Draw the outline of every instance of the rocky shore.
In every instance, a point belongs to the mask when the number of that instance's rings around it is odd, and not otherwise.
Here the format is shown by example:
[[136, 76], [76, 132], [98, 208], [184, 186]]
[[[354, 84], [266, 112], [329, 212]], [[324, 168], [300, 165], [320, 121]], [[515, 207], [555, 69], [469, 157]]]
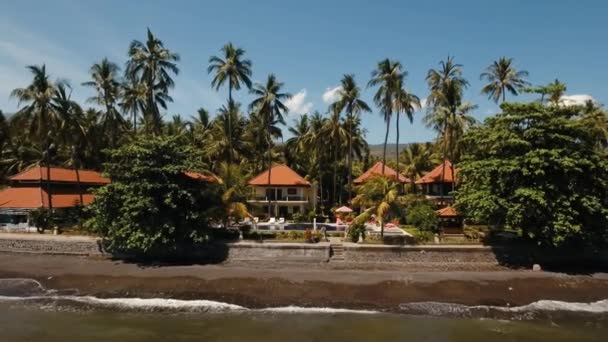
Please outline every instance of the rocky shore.
[[45, 288], [76, 295], [90, 295], [103, 298], [120, 297], [195, 299], [207, 299], [254, 308], [295, 305], [305, 307], [327, 307], [397, 311], [400, 304], [427, 301], [476, 305], [521, 306], [543, 299], [573, 302], [591, 302], [606, 299], [608, 295], [608, 274], [569, 275], [560, 273], [515, 270], [485, 265], [471, 271], [471, 265], [444, 270], [436, 265], [412, 264], [407, 265], [391, 264], [363, 265], [340, 263], [235, 262], [216, 265], [137, 264], [97, 257], [0, 253], [0, 278], [28, 278], [38, 280]]

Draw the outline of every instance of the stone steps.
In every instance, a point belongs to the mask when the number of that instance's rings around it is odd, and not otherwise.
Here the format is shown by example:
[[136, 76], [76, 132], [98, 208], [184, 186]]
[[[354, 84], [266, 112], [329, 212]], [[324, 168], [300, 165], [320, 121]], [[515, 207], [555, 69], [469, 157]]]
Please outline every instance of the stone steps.
[[342, 244], [331, 244], [330, 246], [331, 254], [330, 261], [344, 261], [344, 248]]

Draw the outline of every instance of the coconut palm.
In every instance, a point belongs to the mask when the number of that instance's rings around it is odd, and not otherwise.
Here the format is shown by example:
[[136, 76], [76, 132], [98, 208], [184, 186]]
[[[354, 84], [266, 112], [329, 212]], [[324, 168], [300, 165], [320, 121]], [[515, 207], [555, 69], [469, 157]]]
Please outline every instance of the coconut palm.
[[496, 103], [500, 100], [505, 102], [507, 92], [511, 93], [512, 95], [517, 96], [519, 91], [520, 91], [530, 83], [524, 78], [528, 76], [528, 72], [524, 70], [517, 71], [513, 65], [513, 58], [501, 57], [485, 69], [487, 70], [480, 75], [481, 80], [487, 80], [489, 83], [482, 88], [481, 92], [486, 95]]
[[37, 143], [43, 143], [47, 138], [49, 131], [56, 127], [57, 123], [57, 117], [52, 105], [52, 99], [55, 93], [56, 84], [52, 82], [46, 70], [44, 63], [42, 66], [31, 65], [26, 67], [33, 75], [32, 83], [24, 88], [19, 88], [12, 90], [10, 97], [18, 99], [18, 106], [24, 103], [27, 104], [16, 112], [15, 119], [24, 123], [24, 127], [28, 130], [30, 138], [34, 139]]
[[376, 104], [381, 110], [386, 126], [386, 130], [383, 149], [383, 159], [382, 174], [384, 174], [386, 162], [386, 150], [391, 120], [394, 109], [394, 102], [395, 94], [399, 88], [403, 75], [401, 68], [401, 63], [397, 61], [392, 61], [388, 59], [384, 59], [378, 63], [376, 69], [372, 72], [371, 79], [368, 83], [368, 87], [378, 87], [373, 99]]
[[133, 134], [137, 134], [137, 122], [139, 113], [143, 114], [145, 112], [147, 87], [144, 83], [138, 83], [134, 81], [126, 81], [121, 86], [121, 101], [119, 105], [124, 112], [132, 115]]
[[[303, 137], [303, 142], [306, 151], [310, 152], [311, 162], [311, 168], [317, 168], [316, 169], [318, 179], [319, 191], [319, 198], [322, 206], [324, 197], [323, 186], [323, 180], [325, 161], [327, 158], [327, 141], [324, 135], [323, 129], [326, 125], [327, 118], [324, 118], [319, 112], [315, 112], [310, 118], [309, 128], [307, 132]], [[309, 173], [313, 173], [313, 170], [311, 169]]]
[[125, 121], [121, 114], [116, 108], [120, 95], [121, 88], [117, 77], [120, 69], [117, 64], [110, 62], [106, 57], [99, 63], [95, 63], [90, 69], [90, 73], [92, 80], [81, 84], [84, 86], [93, 88], [97, 93], [93, 96], [88, 98], [87, 102], [95, 104], [104, 107], [103, 115], [101, 121], [102, 126], [109, 136], [110, 147], [115, 149], [118, 138], [125, 127]]
[[357, 187], [357, 195], [353, 200], [353, 204], [357, 207], [363, 207], [368, 208], [354, 219], [353, 224], [363, 225], [370, 220], [371, 216], [375, 214], [381, 225], [381, 236], [383, 238], [385, 222], [390, 218], [391, 214], [395, 214], [399, 213], [401, 209], [398, 199], [398, 187], [396, 182], [392, 179], [383, 175], [376, 175], [367, 180], [365, 183]]
[[399, 145], [400, 127], [399, 123], [400, 113], [404, 113], [410, 122], [413, 123], [413, 113], [421, 107], [420, 99], [415, 95], [410, 93], [404, 88], [402, 84], [407, 73], [403, 71], [403, 77], [396, 90], [393, 101], [393, 110], [396, 114], [396, 153], [395, 157], [396, 163], [396, 168], [397, 180], [400, 174], [399, 159]]
[[310, 154], [305, 143], [305, 137], [310, 129], [310, 124], [308, 115], [304, 114], [294, 121], [294, 125], [288, 128], [288, 130], [291, 136], [285, 143], [285, 156], [290, 166], [297, 172], [307, 174], [309, 170], [310, 160]]
[[[245, 146], [245, 142], [242, 138], [247, 124], [245, 117], [241, 112], [239, 103], [230, 102], [226, 105], [224, 105], [218, 110], [217, 115], [211, 124], [211, 138], [204, 149], [211, 160], [215, 161], [216, 165], [216, 170], [221, 161], [225, 161], [227, 156], [232, 155], [241, 160], [248, 148]], [[231, 174], [231, 164], [227, 162], [224, 177], [229, 177]], [[232, 183], [227, 183], [228, 187], [232, 186]], [[234, 134], [228, 134], [230, 130]]]
[[347, 116], [346, 121], [348, 125], [348, 152], [347, 156], [348, 170], [348, 200], [351, 201], [352, 189], [352, 168], [353, 148], [352, 144], [353, 136], [353, 129], [352, 125], [354, 118], [358, 118], [361, 113], [366, 112], [371, 112], [371, 110], [367, 103], [360, 98], [360, 90], [355, 81], [354, 75], [350, 74], [347, 74], [342, 77], [340, 90], [338, 92], [338, 100], [332, 104], [334, 111], [340, 112], [344, 110]]
[[322, 135], [326, 142], [326, 147], [330, 152], [333, 159], [332, 194], [332, 200], [333, 204], [338, 204], [337, 197], [337, 178], [338, 156], [342, 153], [347, 151], [348, 132], [340, 116], [340, 112], [334, 106], [328, 120], [325, 120], [322, 130]]
[[[250, 105], [250, 109], [258, 114], [267, 129], [266, 135], [268, 147], [268, 185], [271, 181], [272, 157], [271, 151], [272, 147], [272, 133], [271, 128], [274, 122], [285, 124], [284, 117], [289, 110], [283, 102], [291, 98], [291, 94], [281, 92], [281, 88], [285, 85], [278, 81], [274, 74], [270, 74], [267, 79], [265, 84], [258, 84], [254, 85], [250, 92], [256, 97]], [[270, 216], [271, 213], [270, 202], [268, 207]]]
[[404, 165], [404, 174], [410, 179], [412, 191], [416, 192], [415, 181], [426, 172], [431, 170], [433, 166], [440, 162], [439, 158], [436, 157], [434, 144], [430, 142], [424, 143], [414, 143], [408, 144], [406, 148], [400, 153], [400, 159]]
[[149, 28], [147, 31], [147, 39], [145, 43], [134, 39], [130, 44], [128, 53], [129, 59], [125, 72], [126, 78], [133, 82], [145, 84], [145, 101], [144, 122], [148, 133], [160, 134], [162, 122], [159, 106], [166, 109], [166, 102], [172, 102], [172, 98], [168, 94], [169, 89], [174, 88], [174, 82], [170, 74], [178, 75], [179, 69], [176, 64], [180, 59], [179, 55], [164, 47], [163, 42], [152, 34]]
[[430, 69], [427, 74], [426, 80], [430, 89], [430, 93], [427, 99], [428, 108], [427, 113], [424, 119], [428, 127], [435, 129], [444, 142], [442, 150], [443, 157], [442, 182], [445, 177], [445, 165], [449, 155], [453, 155], [450, 144], [456, 136], [452, 131], [457, 127], [457, 119], [460, 115], [457, 113], [463, 113], [475, 107], [468, 105], [461, 107], [463, 94], [464, 90], [468, 87], [469, 83], [462, 75], [462, 65], [454, 62], [453, 57], [448, 56], [447, 61], [440, 61], [440, 69]]
[[[250, 60], [244, 58], [245, 50], [235, 47], [230, 41], [221, 48], [224, 57], [211, 56], [209, 60], [210, 65], [207, 70], [209, 74], [214, 73], [214, 77], [210, 85], [217, 90], [227, 82], [228, 84], [228, 101], [232, 103], [232, 90], [241, 90], [241, 82], [250, 90], [252, 83], [250, 78], [252, 74], [251, 68], [252, 64]], [[232, 164], [233, 155], [228, 155], [228, 164]], [[231, 122], [228, 122], [229, 130], [228, 134], [232, 135]], [[230, 179], [230, 170], [228, 167], [228, 179]], [[228, 141], [232, 141], [232, 137], [229, 137]]]

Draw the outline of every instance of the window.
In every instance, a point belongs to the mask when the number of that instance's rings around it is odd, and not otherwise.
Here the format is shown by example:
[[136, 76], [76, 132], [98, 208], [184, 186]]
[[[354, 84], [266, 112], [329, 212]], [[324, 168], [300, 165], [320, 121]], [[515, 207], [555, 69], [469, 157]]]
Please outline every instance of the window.
[[295, 188], [288, 188], [287, 190], [287, 194], [290, 195], [297, 195], [297, 189]]
[[293, 206], [292, 209], [294, 211], [291, 211], [295, 214], [300, 212], [300, 207], [298, 206]]

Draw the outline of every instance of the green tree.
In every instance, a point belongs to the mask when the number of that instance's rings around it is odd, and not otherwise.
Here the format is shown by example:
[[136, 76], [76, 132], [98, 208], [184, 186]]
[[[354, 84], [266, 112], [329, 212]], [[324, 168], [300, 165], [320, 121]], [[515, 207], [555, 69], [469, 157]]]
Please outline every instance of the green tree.
[[[258, 114], [259, 117], [266, 128], [266, 135], [268, 147], [268, 185], [271, 181], [272, 157], [272, 127], [275, 122], [285, 125], [284, 115], [288, 113], [288, 109], [283, 102], [291, 98], [291, 94], [282, 92], [281, 91], [284, 85], [282, 82], [278, 82], [274, 74], [270, 74], [267, 79], [265, 84], [258, 84], [254, 85], [250, 92], [256, 97], [250, 105], [250, 109]], [[268, 205], [270, 215], [271, 205]]]
[[167, 108], [166, 102], [172, 102], [172, 98], [168, 94], [169, 89], [174, 88], [174, 82], [170, 74], [178, 75], [179, 69], [176, 64], [180, 59], [179, 55], [164, 47], [164, 43], [152, 34], [149, 28], [147, 31], [147, 39], [145, 43], [134, 39], [130, 44], [128, 53], [129, 57], [126, 70], [126, 78], [130, 81], [145, 85], [145, 102], [144, 121], [147, 133], [160, 134], [162, 123], [162, 118], [160, 113], [159, 106], [165, 109]]
[[360, 90], [355, 81], [354, 75], [350, 74], [347, 74], [342, 77], [340, 89], [338, 93], [338, 100], [334, 103], [332, 105], [337, 112], [345, 111], [347, 116], [346, 121], [348, 128], [348, 152], [347, 156], [348, 170], [348, 200], [351, 201], [353, 187], [352, 182], [352, 170], [353, 148], [353, 122], [362, 113], [367, 112], [371, 112], [371, 110], [367, 103], [360, 98], [361, 97]]
[[403, 74], [401, 70], [401, 64], [397, 61], [392, 61], [387, 58], [379, 62], [375, 70], [372, 72], [371, 79], [368, 83], [368, 87], [372, 87], [379, 86], [373, 98], [375, 103], [381, 110], [386, 126], [386, 130], [383, 151], [383, 161], [382, 174], [384, 174], [386, 162], [386, 149], [390, 127], [390, 123], [395, 106], [394, 100], [396, 95], [400, 88], [401, 82], [403, 78]]
[[191, 149], [177, 137], [143, 137], [109, 152], [109, 159], [105, 166], [105, 171], [113, 182], [96, 191], [96, 198], [90, 208], [92, 217], [87, 224], [94, 230], [102, 234], [108, 242], [111, 250], [126, 250], [144, 253], [155, 252], [159, 249], [177, 251], [185, 245], [203, 242], [208, 240], [207, 229], [211, 221], [216, 215], [221, 202], [218, 184], [206, 183], [187, 177], [184, 172], [204, 169], [199, 160], [194, 159]]
[[[248, 89], [251, 89], [252, 83], [250, 78], [252, 74], [251, 68], [252, 64], [250, 60], [244, 58], [245, 50], [236, 47], [230, 42], [222, 47], [223, 58], [216, 56], [211, 56], [209, 62], [208, 73], [215, 73], [211, 85], [217, 90], [227, 82], [228, 84], [228, 98], [229, 106], [233, 101], [232, 94], [232, 90], [240, 90], [242, 82]], [[232, 125], [230, 121], [230, 116], [228, 116], [228, 141], [232, 143]], [[233, 159], [233, 155], [228, 153], [228, 163], [232, 165]], [[228, 168], [227, 180], [230, 180], [230, 168]], [[229, 147], [229, 151], [232, 151], [232, 147]]]
[[[337, 194], [337, 183], [338, 155], [339, 155], [347, 151], [347, 147], [348, 133], [344, 126], [342, 119], [341, 121], [340, 113], [337, 108], [333, 108], [329, 118], [325, 120], [322, 129], [322, 135], [326, 142], [326, 149], [331, 153], [333, 170], [332, 183], [332, 197], [331, 199], [333, 204], [338, 204], [339, 202]], [[329, 146], [327, 146], [327, 142], [329, 142]]]
[[[547, 84], [549, 85], [534, 87], [524, 88], [523, 92], [539, 94], [542, 96], [539, 100], [540, 103], [545, 103], [545, 100], [548, 100], [549, 104], [558, 105], [562, 97], [565, 93], [567, 89], [567, 85], [563, 83], [556, 79], [555, 78], [554, 82]], [[544, 98], [548, 95], [548, 99]]]
[[408, 92], [402, 84], [407, 74], [408, 73], [404, 71], [395, 93], [393, 107], [396, 114], [396, 153], [395, 157], [396, 165], [396, 171], [397, 175], [400, 175], [399, 156], [399, 141], [400, 129], [399, 120], [401, 113], [404, 113], [410, 122], [410, 124], [413, 123], [413, 115], [415, 111], [421, 107], [420, 99], [415, 95]]
[[[427, 113], [424, 119], [427, 126], [436, 130], [441, 141], [443, 165], [441, 178], [443, 182], [445, 175], [445, 166], [448, 158], [453, 159], [456, 142], [461, 134], [466, 129], [466, 125], [475, 121], [466, 114], [476, 107], [467, 103], [463, 103], [463, 94], [469, 83], [462, 75], [462, 65], [454, 62], [453, 57], [448, 56], [446, 61], [440, 61], [440, 69], [430, 69], [427, 74], [426, 79], [428, 85], [430, 89], [430, 93], [427, 99]], [[441, 196], [443, 197], [443, 186]]]
[[500, 114], [486, 120], [484, 124], [469, 131], [465, 137], [473, 147], [459, 166], [459, 178], [461, 182], [456, 203], [459, 210], [475, 221], [521, 229], [523, 236], [546, 246], [563, 246], [569, 243], [577, 243], [589, 246], [605, 246], [608, 238], [608, 166], [605, 156], [596, 147], [601, 136], [589, 120], [580, 120], [584, 107], [543, 106], [537, 103], [524, 104], [504, 103]]
[[431, 170], [436, 164], [440, 162], [436, 156], [435, 151], [435, 147], [432, 143], [429, 142], [425, 143], [410, 143], [401, 153], [400, 158], [404, 165], [404, 174], [410, 179], [412, 191], [416, 192], [415, 181], [425, 173]]
[[125, 121], [121, 114], [116, 107], [120, 96], [120, 84], [117, 79], [120, 68], [116, 64], [111, 62], [106, 57], [99, 63], [95, 63], [90, 69], [90, 73], [92, 80], [81, 84], [84, 86], [94, 88], [96, 94], [86, 101], [104, 107], [103, 115], [101, 121], [102, 126], [109, 136], [110, 148], [116, 148], [118, 138], [124, 130], [125, 126]]
[[513, 65], [513, 58], [501, 57], [485, 69], [487, 70], [480, 75], [480, 79], [490, 82], [482, 88], [481, 92], [486, 95], [495, 102], [498, 103], [501, 98], [503, 103], [505, 102], [507, 92], [511, 93], [512, 95], [517, 96], [519, 91], [520, 91], [530, 83], [524, 78], [528, 76], [528, 72], [524, 70], [517, 71]]
[[357, 195], [353, 200], [353, 205], [357, 207], [363, 207], [368, 208], [354, 219], [353, 224], [358, 225], [363, 225], [370, 220], [371, 216], [375, 214], [381, 225], [381, 237], [384, 237], [384, 230], [385, 222], [390, 219], [391, 215], [399, 215], [401, 208], [398, 198], [398, 184], [392, 179], [383, 175], [377, 175], [369, 179], [364, 183], [357, 187]]

